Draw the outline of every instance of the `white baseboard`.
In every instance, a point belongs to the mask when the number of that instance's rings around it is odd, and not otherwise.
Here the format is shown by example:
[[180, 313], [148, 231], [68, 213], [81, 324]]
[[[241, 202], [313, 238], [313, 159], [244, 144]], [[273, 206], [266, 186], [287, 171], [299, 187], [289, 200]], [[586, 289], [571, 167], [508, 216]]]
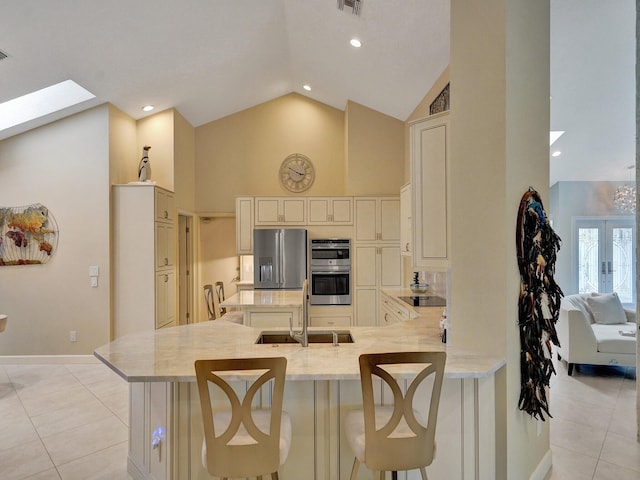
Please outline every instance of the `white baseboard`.
[[25, 365], [32, 364], [88, 364], [101, 363], [94, 355], [7, 355], [5, 356], [0, 356], [0, 365], [17, 364], [21, 364]]
[[532, 474], [529, 480], [545, 480], [551, 472], [552, 464], [552, 454], [550, 448], [545, 454]]

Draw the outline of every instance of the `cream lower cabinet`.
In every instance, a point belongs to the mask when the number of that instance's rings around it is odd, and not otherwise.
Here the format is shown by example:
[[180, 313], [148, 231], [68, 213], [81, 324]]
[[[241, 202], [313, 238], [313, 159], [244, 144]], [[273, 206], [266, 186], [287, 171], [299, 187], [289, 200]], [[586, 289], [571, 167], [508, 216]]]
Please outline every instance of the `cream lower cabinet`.
[[174, 222], [175, 218], [174, 198], [172, 192], [150, 184], [146, 185], [127, 184], [113, 186], [113, 226], [113, 328], [112, 337], [116, 338], [129, 333], [155, 329], [176, 324], [176, 296], [177, 290], [175, 257], [176, 246]]
[[353, 311], [352, 305], [333, 305], [329, 306], [317, 305], [311, 305], [309, 308], [309, 325], [315, 327], [323, 327], [329, 329], [349, 327], [352, 323]]
[[355, 270], [354, 291], [355, 319], [354, 324], [358, 326], [378, 326], [384, 324], [380, 320], [380, 288], [400, 288], [402, 281], [402, 273], [400, 247], [396, 245], [356, 245], [354, 249], [355, 253]]
[[382, 292], [380, 294], [380, 325], [384, 326], [389, 325], [407, 320], [411, 318], [412, 313], [411, 309], [406, 306], [401, 304], [400, 301]]
[[449, 113], [447, 112], [413, 123], [410, 128], [411, 163], [413, 239], [413, 268], [445, 270], [449, 265], [450, 246], [449, 195], [449, 167], [448, 163], [449, 147]]
[[[203, 423], [196, 382], [162, 382], [132, 383], [130, 390], [130, 404], [128, 472], [135, 480], [202, 480], [211, 478], [202, 464], [201, 453], [203, 438]], [[279, 477], [283, 480], [315, 479], [320, 480], [349, 479], [354, 456], [345, 437], [344, 422], [349, 411], [361, 407], [362, 403], [360, 380], [295, 380], [287, 377], [283, 407], [292, 419], [292, 444], [287, 460], [279, 469]], [[430, 478], [459, 480], [496, 478], [496, 411], [494, 374], [477, 378], [445, 377], [442, 388], [436, 435], [438, 450], [433, 463], [426, 469]], [[400, 480], [420, 480], [420, 474], [416, 469], [408, 472], [397, 472]], [[372, 474], [365, 466], [361, 466], [358, 479], [370, 479]], [[427, 417], [428, 402], [417, 403], [422, 416]], [[269, 395], [259, 395], [259, 406], [269, 406]], [[419, 397], [428, 395], [428, 386], [421, 386], [415, 394]], [[233, 387], [239, 391], [247, 390], [245, 382], [235, 381]], [[328, 346], [328, 355], [338, 355], [341, 350]]]

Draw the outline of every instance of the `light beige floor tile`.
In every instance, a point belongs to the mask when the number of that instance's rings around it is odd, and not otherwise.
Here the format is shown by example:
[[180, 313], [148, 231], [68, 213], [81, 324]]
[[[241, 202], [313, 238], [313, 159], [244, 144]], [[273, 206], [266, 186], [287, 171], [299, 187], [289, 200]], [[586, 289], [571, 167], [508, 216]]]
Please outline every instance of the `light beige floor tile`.
[[122, 381], [122, 379], [104, 364], [100, 363], [96, 364], [74, 364], [66, 365], [71, 374], [75, 376], [83, 385], [90, 385], [99, 382], [109, 381], [114, 377]]
[[640, 472], [626, 468], [600, 460], [597, 465], [595, 474], [593, 478], [595, 480], [638, 480], [640, 477]]
[[54, 468], [49, 470], [48, 470], [26, 478], [23, 480], [60, 480], [60, 477], [57, 470]]
[[6, 390], [0, 387], [0, 419], [7, 417], [12, 417], [16, 415], [27, 415], [19, 398], [16, 392], [12, 390], [6, 389]]
[[21, 385], [32, 385], [52, 377], [62, 375], [68, 375], [69, 373], [68, 369], [63, 365], [5, 365], [5, 370], [13, 383]]
[[552, 448], [552, 464], [551, 477], [547, 480], [591, 480], [595, 470], [597, 462], [596, 458], [590, 457], [556, 446]]
[[123, 442], [128, 441], [128, 429], [121, 421], [114, 416], [95, 422], [83, 425], [42, 439], [45, 446], [56, 466], [61, 465]]
[[637, 471], [637, 478], [640, 478], [640, 444], [636, 440], [621, 436], [615, 433], [609, 432], [606, 437], [600, 458], [601, 461], [612, 463], [625, 468]]
[[622, 383], [622, 379], [612, 379], [612, 383], [607, 383], [606, 379], [602, 378], [575, 377], [568, 377], [559, 381], [555, 386], [556, 392], [574, 399], [578, 399], [582, 403], [589, 403], [595, 406], [600, 407], [611, 408], [615, 405], [619, 395]]
[[614, 410], [608, 431], [628, 438], [632, 440], [636, 439], [638, 425], [637, 424], [637, 412], [635, 402], [623, 402], [619, 400]]
[[586, 425], [554, 418], [550, 426], [550, 442], [552, 446], [558, 446], [574, 452], [582, 454], [589, 457], [598, 458], [606, 435], [606, 430], [596, 429]]
[[18, 413], [12, 416], [5, 416], [0, 419], [0, 451], [4, 451], [23, 444], [41, 440], [40, 439], [31, 421], [27, 415]]
[[31, 420], [37, 431], [41, 437], [46, 437], [69, 430], [82, 425], [98, 421], [113, 416], [113, 413], [95, 398], [76, 405], [70, 405], [48, 413], [32, 417]]
[[41, 415], [74, 405], [81, 405], [95, 401], [95, 396], [84, 387], [80, 385], [78, 386], [38, 396], [29, 395], [25, 398], [18, 392], [24, 408], [30, 416], [36, 416]]
[[42, 472], [50, 470], [53, 466], [50, 458], [43, 446], [41, 440], [22, 445], [6, 450], [0, 452], [0, 478], [3, 480], [21, 480]]
[[130, 478], [127, 472], [127, 458], [128, 450], [127, 443], [125, 442], [95, 453], [63, 465], [58, 467], [62, 480], [127, 480]]
[[82, 385], [72, 374], [68, 373], [64, 375], [59, 375], [43, 378], [36, 382], [31, 384], [24, 384], [14, 383], [15, 389], [22, 399], [41, 396], [65, 390], [70, 388], [77, 387]]
[[570, 421], [590, 426], [598, 429], [605, 430], [609, 427], [614, 412], [615, 402], [610, 406], [600, 406], [589, 403], [585, 403], [568, 395], [551, 391], [550, 411], [554, 418], [559, 418], [566, 421]]

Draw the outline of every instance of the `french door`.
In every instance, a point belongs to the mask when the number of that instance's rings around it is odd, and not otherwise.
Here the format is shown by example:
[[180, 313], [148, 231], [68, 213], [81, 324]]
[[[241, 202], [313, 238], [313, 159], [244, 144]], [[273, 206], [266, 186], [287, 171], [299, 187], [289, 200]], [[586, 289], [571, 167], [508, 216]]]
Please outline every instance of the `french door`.
[[635, 221], [633, 217], [609, 217], [593, 219], [575, 219], [575, 234], [577, 259], [574, 270], [577, 276], [578, 293], [586, 293], [597, 292], [602, 293], [617, 292], [622, 303], [626, 305], [634, 305], [636, 300], [635, 287]]

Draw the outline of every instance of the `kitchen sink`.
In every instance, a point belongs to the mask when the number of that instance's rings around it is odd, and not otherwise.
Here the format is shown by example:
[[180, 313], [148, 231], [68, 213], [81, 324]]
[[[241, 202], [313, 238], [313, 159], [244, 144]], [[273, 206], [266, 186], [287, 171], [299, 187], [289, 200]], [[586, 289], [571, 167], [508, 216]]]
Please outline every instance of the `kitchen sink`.
[[[354, 343], [354, 340], [350, 332], [346, 330], [338, 330], [334, 331], [308, 331], [308, 343], [321, 343], [332, 344], [334, 341], [334, 333], [336, 334], [338, 344], [343, 343]], [[284, 344], [299, 343], [291, 337], [287, 331], [262, 331], [255, 342], [258, 344]]]

